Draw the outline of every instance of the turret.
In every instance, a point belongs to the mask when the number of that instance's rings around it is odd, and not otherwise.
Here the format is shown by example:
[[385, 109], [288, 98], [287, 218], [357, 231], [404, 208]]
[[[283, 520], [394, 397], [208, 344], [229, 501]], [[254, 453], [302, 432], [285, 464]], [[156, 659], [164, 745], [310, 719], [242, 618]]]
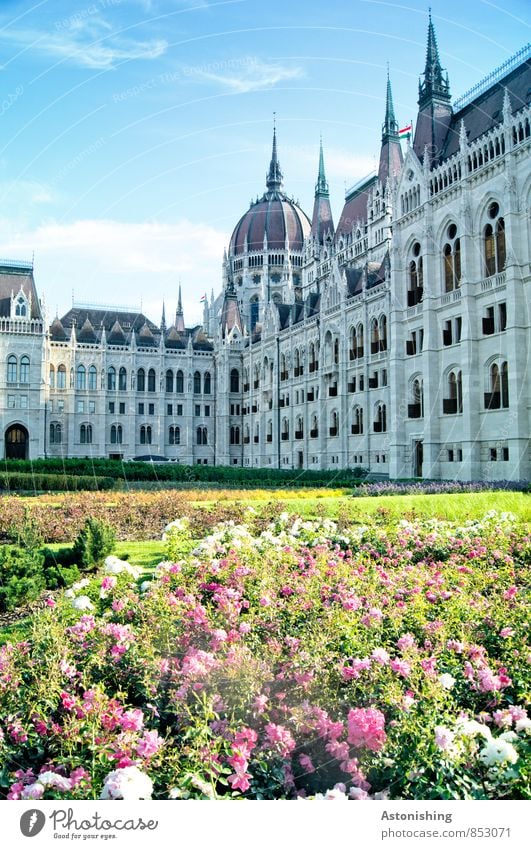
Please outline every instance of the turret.
[[322, 138], [321, 137], [320, 146], [319, 163], [317, 180], [315, 188], [314, 205], [312, 217], [312, 222], [311, 233], [314, 239], [322, 244], [324, 239], [324, 235], [329, 231], [333, 234], [334, 228], [332, 213], [329, 196], [329, 188], [325, 174]]
[[176, 312], [175, 323], [176, 330], [180, 332], [185, 332], [184, 313], [183, 315], [182, 299], [181, 284], [179, 284], [178, 297], [178, 303]]
[[413, 148], [419, 159], [423, 159], [426, 145], [429, 153], [429, 166], [439, 159], [446, 138], [452, 114], [448, 75], [444, 75], [440, 62], [435, 32], [430, 13], [429, 20], [425, 72], [423, 81], [419, 81], [419, 110], [417, 118]]
[[382, 126], [382, 138], [378, 174], [379, 180], [385, 185], [388, 179], [398, 176], [401, 170], [403, 161], [402, 152], [398, 134], [399, 130], [395, 115], [392, 94], [390, 78], [388, 72], [387, 79], [386, 102], [386, 109], [384, 122]]

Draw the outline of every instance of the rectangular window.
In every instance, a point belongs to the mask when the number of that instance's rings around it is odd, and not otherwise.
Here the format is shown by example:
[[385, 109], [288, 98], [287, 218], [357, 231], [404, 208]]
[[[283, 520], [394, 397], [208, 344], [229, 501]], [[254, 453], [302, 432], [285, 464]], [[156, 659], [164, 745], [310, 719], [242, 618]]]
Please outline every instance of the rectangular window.
[[503, 302], [498, 305], [499, 332], [505, 331], [507, 322], [507, 317], [506, 304], [507, 303]]
[[452, 345], [452, 320], [445, 320], [443, 327], [443, 345], [448, 346]]
[[235, 413], [235, 406], [236, 405], [232, 404], [230, 406], [230, 415], [234, 415]]
[[204, 412], [205, 417], [210, 417], [210, 405], [205, 405]]
[[195, 407], [195, 416], [199, 417], [201, 413], [200, 410], [200, 405], [196, 404]]
[[124, 402], [120, 402], [119, 405], [119, 413], [120, 415], [124, 415], [126, 411], [125, 408], [125, 404]]
[[145, 406], [144, 403], [139, 403], [138, 406], [138, 414], [140, 415], [144, 415]]
[[489, 451], [491, 461], [496, 461], [497, 459], [497, 449], [495, 448], [490, 448], [490, 453]]
[[462, 462], [463, 458], [463, 452], [461, 448], [460, 447], [457, 451], [457, 458], [458, 462]]
[[422, 327], [418, 332], [419, 346], [419, 352], [423, 352], [423, 347], [424, 331]]
[[182, 404], [178, 404], [177, 407], [177, 416], [182, 416], [183, 414], [183, 406]]
[[383, 387], [387, 386], [387, 369], [383, 369], [381, 373], [381, 384]]
[[494, 306], [486, 307], [486, 313], [482, 320], [482, 329], [483, 335], [490, 335], [494, 334], [495, 330], [494, 321]]
[[53, 401], [50, 401], [49, 404], [49, 412], [52, 413], [53, 411]]
[[173, 414], [173, 405], [171, 404], [167, 404], [167, 414], [168, 416], [172, 416]]
[[506, 446], [502, 448], [502, 457], [503, 461], [508, 461], [509, 459], [509, 448]]
[[148, 415], [153, 416], [155, 413], [155, 406], [153, 403], [149, 403], [148, 406]]
[[109, 402], [109, 412], [110, 414], [114, 414], [115, 412], [115, 402]]
[[461, 341], [462, 329], [462, 318], [463, 317], [459, 316], [455, 319], [455, 342], [458, 343]]
[[62, 413], [64, 410], [64, 401], [63, 399], [59, 399], [57, 403], [57, 406], [58, 412]]
[[447, 454], [448, 463], [449, 462], [453, 462], [454, 460], [454, 450], [452, 449], [448, 449]]
[[89, 401], [89, 413], [91, 414], [95, 414], [96, 410], [96, 406], [94, 401]]
[[8, 395], [8, 407], [11, 408], [15, 408], [16, 402], [16, 396], [14, 395]]
[[85, 412], [85, 407], [84, 400], [78, 399], [76, 403], [76, 412], [81, 414]]
[[20, 398], [20, 406], [23, 410], [28, 408], [28, 396], [26, 395], [21, 395]]

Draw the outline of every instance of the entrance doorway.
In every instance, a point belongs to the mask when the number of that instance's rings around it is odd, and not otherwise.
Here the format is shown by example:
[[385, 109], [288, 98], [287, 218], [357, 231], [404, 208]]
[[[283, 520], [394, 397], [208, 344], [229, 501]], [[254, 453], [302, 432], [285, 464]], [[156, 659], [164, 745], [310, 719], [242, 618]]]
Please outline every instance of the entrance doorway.
[[414, 441], [414, 477], [422, 477], [423, 459], [423, 444], [422, 440]]
[[19, 424], [13, 424], [5, 431], [5, 459], [28, 459], [28, 451], [29, 435], [27, 429], [23, 426]]

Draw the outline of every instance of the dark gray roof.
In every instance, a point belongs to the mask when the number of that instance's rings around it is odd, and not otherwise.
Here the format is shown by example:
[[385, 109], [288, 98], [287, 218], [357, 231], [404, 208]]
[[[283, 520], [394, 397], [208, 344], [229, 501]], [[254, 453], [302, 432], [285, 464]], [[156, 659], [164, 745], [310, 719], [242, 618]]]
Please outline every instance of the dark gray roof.
[[42, 319], [42, 315], [34, 280], [32, 266], [25, 263], [15, 263], [11, 264], [6, 261], [0, 260], [0, 316], [5, 317], [9, 317], [11, 313], [11, 297], [19, 292], [21, 288], [24, 294], [28, 299], [31, 298], [31, 319]]

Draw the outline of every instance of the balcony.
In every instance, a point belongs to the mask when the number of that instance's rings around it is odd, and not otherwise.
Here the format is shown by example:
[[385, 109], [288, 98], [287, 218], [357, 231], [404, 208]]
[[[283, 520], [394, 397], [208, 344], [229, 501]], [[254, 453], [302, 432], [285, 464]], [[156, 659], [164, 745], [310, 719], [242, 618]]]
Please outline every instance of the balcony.
[[414, 404], [408, 404], [408, 418], [414, 419], [421, 418], [422, 416], [421, 403], [416, 403]]
[[329, 433], [330, 437], [337, 437], [338, 433], [338, 428], [336, 427], [330, 427], [329, 429]]
[[485, 409], [501, 409], [501, 393], [499, 392], [484, 393], [484, 405]]
[[337, 387], [338, 386], [332, 386], [334, 387], [329, 387], [329, 389], [328, 393], [329, 397], [337, 397], [338, 392]]
[[301, 430], [297, 430], [299, 431], [295, 431], [294, 438], [295, 436], [295, 440], [302, 440], [303, 438], [303, 431]]
[[457, 398], [451, 398], [449, 399], [443, 399], [443, 414], [456, 414], [458, 405]]
[[316, 438], [318, 437], [319, 433], [318, 429], [311, 429], [310, 432], [310, 438]]
[[362, 427], [358, 424], [353, 424], [351, 427], [351, 434], [354, 435], [358, 435], [362, 434]]

